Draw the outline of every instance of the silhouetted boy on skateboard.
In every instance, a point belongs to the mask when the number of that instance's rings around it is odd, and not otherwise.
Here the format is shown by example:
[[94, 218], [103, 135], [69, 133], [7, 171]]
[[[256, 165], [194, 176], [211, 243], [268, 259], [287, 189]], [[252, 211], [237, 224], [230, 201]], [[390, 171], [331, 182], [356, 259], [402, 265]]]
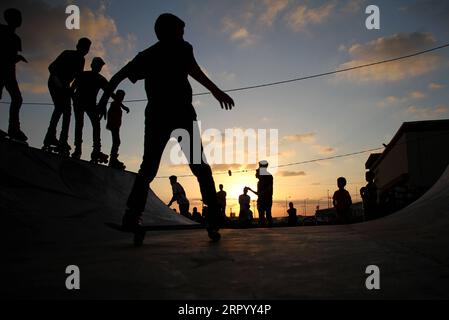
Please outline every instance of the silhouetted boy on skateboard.
[[351, 197], [349, 193], [345, 188], [347, 182], [344, 177], [337, 178], [337, 185], [339, 189], [334, 193], [333, 198], [333, 204], [336, 210], [337, 214], [337, 219], [339, 223], [346, 224], [351, 222], [351, 209], [352, 201]]
[[[155, 31], [159, 41], [152, 46], [140, 53], [111, 79], [109, 89], [102, 97], [100, 105], [106, 115], [105, 109], [110, 95], [123, 80], [129, 78], [133, 83], [145, 78], [145, 89], [149, 100], [145, 113], [145, 136], [143, 161], [127, 203], [128, 209], [125, 214], [122, 222], [124, 230], [137, 230], [141, 224], [141, 217], [145, 207], [150, 183], [155, 178], [164, 148], [171, 137], [172, 132], [176, 129], [185, 129], [190, 135], [190, 150], [183, 150], [189, 162], [190, 168], [198, 180], [204, 204], [208, 206], [208, 213], [207, 229], [210, 238], [215, 241], [220, 240], [219, 227], [219, 216], [215, 185], [210, 166], [204, 162], [202, 145], [199, 154], [195, 154], [193, 146], [193, 137], [200, 136], [198, 132], [194, 135], [194, 131], [199, 129], [192, 124], [197, 118], [196, 113], [192, 105], [192, 89], [188, 80], [189, 75], [207, 88], [226, 110], [231, 109], [234, 105], [232, 98], [218, 88], [201, 70], [194, 57], [192, 46], [183, 39], [185, 23], [176, 16], [167, 13], [159, 16], [155, 24]], [[192, 159], [200, 159], [199, 164], [195, 163]]]

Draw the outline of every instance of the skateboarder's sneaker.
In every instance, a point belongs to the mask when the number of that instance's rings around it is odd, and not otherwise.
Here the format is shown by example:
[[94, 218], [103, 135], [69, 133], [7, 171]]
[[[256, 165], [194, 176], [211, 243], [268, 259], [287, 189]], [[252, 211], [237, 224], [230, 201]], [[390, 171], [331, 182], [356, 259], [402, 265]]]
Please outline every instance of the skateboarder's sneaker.
[[109, 161], [109, 166], [114, 168], [124, 170], [126, 167], [123, 162], [119, 161], [117, 157], [119, 155], [115, 156], [112, 156], [111, 154], [111, 157]]
[[59, 155], [64, 157], [68, 157], [70, 156], [70, 152], [71, 148], [69, 144], [68, 146], [68, 143], [64, 142], [66, 143], [62, 142], [64, 143], [59, 143], [57, 147], [55, 148], [55, 152], [59, 154]]
[[77, 147], [75, 147], [75, 149], [71, 156], [72, 158], [77, 159], [79, 160], [81, 157], [82, 153], [81, 148]]
[[55, 152], [57, 147], [58, 147], [59, 143], [59, 142], [55, 135], [51, 136], [47, 135], [44, 140], [44, 144], [42, 148], [42, 150], [46, 151], [47, 152]]
[[220, 241], [221, 237], [220, 233], [218, 228], [212, 227], [208, 226], [210, 227], [207, 227], [207, 230], [209, 238], [214, 242], [216, 242]]
[[134, 212], [128, 209], [122, 219], [122, 230], [125, 231], [135, 232], [141, 228], [142, 224], [142, 215]]
[[19, 129], [15, 129], [17, 130], [10, 130], [8, 131], [8, 135], [12, 141], [13, 140], [20, 142], [25, 143], [26, 143], [28, 139], [28, 137]]
[[101, 164], [107, 164], [109, 156], [105, 154], [98, 150], [94, 150], [91, 154], [91, 162], [96, 164], [100, 163]]

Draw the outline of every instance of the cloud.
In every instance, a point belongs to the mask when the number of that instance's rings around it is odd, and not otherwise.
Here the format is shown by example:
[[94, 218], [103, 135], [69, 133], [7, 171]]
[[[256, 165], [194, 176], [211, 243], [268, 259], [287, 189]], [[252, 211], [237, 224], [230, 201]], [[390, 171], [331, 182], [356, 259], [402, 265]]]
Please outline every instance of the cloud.
[[382, 108], [401, 104], [409, 102], [413, 100], [418, 100], [426, 98], [427, 96], [425, 93], [419, 90], [416, 90], [411, 92], [406, 96], [402, 97], [394, 96], [389, 96], [379, 102], [378, 103], [377, 105]]
[[64, 5], [51, 5], [45, 1], [34, 1], [28, 0], [20, 1], [4, 0], [0, 5], [0, 12], [9, 7], [16, 7], [22, 11], [23, 19], [22, 27], [16, 31], [22, 37], [23, 49], [23, 55], [29, 60], [29, 64], [19, 64], [19, 79], [23, 91], [33, 93], [44, 93], [48, 77], [48, 66], [64, 49], [74, 49], [79, 38], [88, 36], [93, 42], [90, 54], [86, 58], [86, 69], [90, 65], [90, 61], [93, 56], [102, 56], [107, 63], [102, 73], [107, 76], [120, 67], [129, 59], [134, 51], [136, 40], [132, 34], [120, 35], [114, 19], [107, 15], [105, 5], [94, 10], [85, 6], [81, 7], [81, 30], [66, 30], [65, 25], [66, 15]]
[[438, 90], [444, 88], [445, 86], [441, 84], [437, 83], [430, 83], [428, 87], [431, 90]]
[[223, 20], [223, 31], [229, 35], [230, 40], [235, 41], [247, 46], [256, 43], [256, 36], [250, 33], [246, 27], [240, 24], [232, 18], [226, 17]]
[[314, 8], [309, 8], [307, 5], [301, 4], [295, 7], [287, 16], [287, 22], [291, 29], [296, 32], [304, 31], [307, 26], [313, 24], [315, 25], [324, 22], [333, 12], [337, 4], [333, 1], [320, 7]]
[[307, 133], [303, 134], [296, 134], [284, 136], [282, 139], [289, 142], [297, 142], [312, 143], [315, 141], [316, 135], [315, 133]]
[[306, 173], [303, 171], [280, 171], [276, 174], [283, 177], [291, 177], [306, 176]]
[[336, 149], [332, 147], [328, 146], [318, 145], [314, 145], [313, 147], [319, 154], [323, 155], [327, 155], [334, 154], [336, 151]]
[[407, 108], [406, 113], [413, 116], [417, 119], [420, 120], [429, 119], [433, 119], [439, 117], [440, 117], [445, 114], [449, 113], [449, 108], [443, 105], [439, 105], [434, 108], [420, 108], [415, 106], [411, 106]]
[[274, 22], [280, 13], [286, 9], [290, 1], [288, 0], [265, 0], [264, 5], [266, 6], [265, 10], [262, 14], [259, 19], [261, 23], [267, 26], [272, 26]]
[[[401, 56], [416, 52], [424, 49], [428, 49], [436, 45], [436, 39], [429, 33], [413, 32], [415, 33], [403, 33], [395, 34], [389, 37], [381, 37], [365, 44], [353, 44], [347, 51], [352, 59], [349, 61], [339, 66], [339, 69], [348, 68]], [[337, 76], [340, 79], [350, 80], [356, 82], [368, 82], [373, 81], [377, 82], [388, 81], [397, 81], [412, 77], [419, 76], [430, 72], [442, 65], [442, 59], [436, 54], [429, 54], [431, 53], [407, 59], [355, 70], [349, 72], [341, 73]]]

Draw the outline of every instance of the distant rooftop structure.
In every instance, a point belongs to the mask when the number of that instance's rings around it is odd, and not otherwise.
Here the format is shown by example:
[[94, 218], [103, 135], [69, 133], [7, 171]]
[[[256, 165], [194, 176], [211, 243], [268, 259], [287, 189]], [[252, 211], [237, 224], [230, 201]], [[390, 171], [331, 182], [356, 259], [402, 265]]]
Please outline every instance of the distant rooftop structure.
[[444, 120], [439, 120], [408, 122], [403, 123], [388, 145], [386, 147], [383, 153], [375, 153], [370, 155], [365, 164], [365, 169], [373, 171], [376, 175], [375, 182], [381, 194], [385, 194], [401, 187], [411, 198], [415, 198], [419, 196], [431, 187], [439, 178], [449, 163], [449, 119]]

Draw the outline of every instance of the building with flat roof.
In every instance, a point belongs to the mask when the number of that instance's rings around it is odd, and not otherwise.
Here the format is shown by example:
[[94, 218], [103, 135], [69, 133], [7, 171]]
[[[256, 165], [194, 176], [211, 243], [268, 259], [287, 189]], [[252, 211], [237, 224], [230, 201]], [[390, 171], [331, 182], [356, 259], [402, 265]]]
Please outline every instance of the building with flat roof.
[[439, 120], [408, 122], [403, 123], [398, 131], [382, 153], [375, 153], [370, 155], [365, 164], [365, 168], [375, 173], [375, 183], [378, 189], [379, 199], [380, 204], [387, 204], [395, 210], [408, 204], [419, 197], [435, 183], [449, 164], [449, 119], [447, 120]]

